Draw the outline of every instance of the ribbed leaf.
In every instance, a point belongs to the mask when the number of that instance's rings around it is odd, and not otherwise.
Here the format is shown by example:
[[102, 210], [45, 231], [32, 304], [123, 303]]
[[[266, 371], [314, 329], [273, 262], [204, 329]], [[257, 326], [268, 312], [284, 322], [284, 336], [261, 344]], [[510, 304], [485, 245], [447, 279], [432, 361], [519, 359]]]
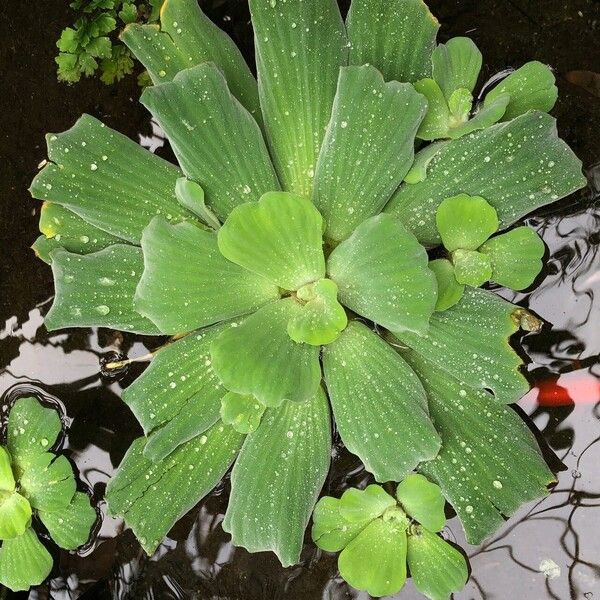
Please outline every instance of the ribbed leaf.
[[193, 217], [175, 200], [175, 181], [182, 174], [175, 166], [155, 156], [125, 136], [112, 130], [90, 115], [83, 115], [72, 128], [60, 134], [49, 134], [47, 138], [49, 163], [33, 180], [30, 191], [34, 198], [51, 201], [70, 209], [91, 224], [113, 235], [130, 242], [139, 243], [143, 229], [155, 215], [163, 215], [174, 223]]
[[260, 101], [266, 129], [274, 161], [283, 188], [310, 198], [314, 173], [323, 136], [330, 117], [340, 66], [347, 64], [347, 45], [344, 27], [336, 0], [249, 0], [254, 30]]
[[317, 501], [313, 514], [313, 524], [311, 534], [313, 540], [318, 547], [329, 552], [339, 552], [366, 527], [370, 523], [370, 519], [350, 523], [340, 514], [340, 499], [326, 496]]
[[436, 287], [435, 276], [427, 267], [427, 255], [424, 249], [404, 226], [389, 215], [382, 214], [364, 221], [349, 238], [336, 247], [329, 257], [327, 267], [330, 278], [338, 284], [340, 303], [391, 330], [402, 329], [420, 332], [425, 331], [436, 302]]
[[0, 494], [3, 492], [13, 492], [15, 489], [15, 479], [12, 471], [11, 458], [7, 450], [2, 446], [0, 446]]
[[477, 251], [459, 249], [452, 253], [455, 276], [458, 283], [475, 287], [479, 287], [492, 278], [492, 269], [490, 260], [488, 256]]
[[293, 298], [286, 298], [266, 305], [240, 323], [234, 323], [213, 342], [211, 350], [213, 368], [227, 389], [242, 394], [252, 394], [267, 406], [275, 406], [285, 399], [299, 401], [307, 401], [315, 395], [321, 378], [319, 359], [319, 347], [292, 341], [287, 332], [287, 323], [301, 311], [301, 306]]
[[461, 193], [483, 196], [497, 211], [502, 229], [536, 208], [564, 197], [585, 185], [585, 179], [581, 172], [581, 163], [567, 145], [558, 138], [554, 119], [548, 115], [533, 111], [506, 123], [496, 125], [444, 145], [429, 163], [426, 179], [418, 184], [403, 184], [387, 206], [385, 211], [397, 217], [425, 244], [438, 244], [440, 239], [434, 223], [436, 207], [446, 198]]
[[396, 496], [407, 514], [432, 532], [438, 532], [444, 527], [446, 520], [444, 509], [445, 501], [439, 486], [428, 481], [423, 475], [412, 473], [405, 478], [397, 485]]
[[351, 47], [349, 60], [350, 64], [357, 65], [371, 64], [382, 73], [386, 81], [414, 82], [431, 74], [431, 59], [439, 24], [422, 0], [360, 0], [352, 3], [347, 19], [348, 36]]
[[379, 213], [402, 181], [413, 162], [415, 134], [426, 111], [426, 102], [411, 85], [394, 82], [385, 83], [380, 73], [372, 66], [341, 68], [332, 115], [318, 159], [315, 178], [314, 202], [324, 216], [326, 224], [325, 236], [335, 241], [345, 240], [364, 219]]
[[122, 517], [138, 538], [147, 554], [152, 554], [176, 521], [186, 513], [218, 483], [233, 462], [242, 444], [243, 436], [218, 422], [205, 433], [182, 445], [165, 459], [155, 464], [145, 457], [143, 451], [145, 439], [140, 437], [133, 443], [122, 461], [116, 474], [108, 484], [106, 497], [111, 515]]
[[260, 128], [255, 120], [231, 93], [222, 72], [212, 63], [205, 63], [182, 71], [170, 82], [146, 88], [140, 100], [151, 112], [164, 130], [181, 167], [187, 177], [201, 185], [206, 195], [206, 202], [221, 219], [225, 218], [235, 206], [248, 201], [259, 199], [264, 192], [280, 189]]
[[473, 92], [482, 66], [482, 54], [470, 38], [462, 37], [456, 37], [451, 39], [445, 44], [438, 45], [432, 53], [432, 76], [439, 85], [448, 101], [456, 90], [463, 89]]
[[438, 293], [435, 311], [443, 311], [455, 305], [461, 299], [464, 292], [464, 285], [459, 284], [456, 279], [454, 271], [454, 267], [450, 261], [446, 259], [437, 259], [429, 262], [429, 268], [436, 275]]
[[322, 246], [323, 221], [318, 211], [308, 199], [286, 192], [271, 192], [263, 196], [259, 202], [250, 202], [236, 207], [218, 233], [219, 250], [229, 260], [263, 277], [287, 290], [297, 290], [304, 285], [324, 277], [325, 273], [325, 262]]
[[530, 389], [527, 381], [519, 370], [522, 362], [518, 354], [511, 348], [508, 339], [518, 328], [517, 308], [490, 292], [474, 288], [465, 288], [464, 295], [458, 304], [443, 312], [433, 313], [427, 334], [420, 336], [407, 331], [399, 335], [400, 340], [450, 375], [461, 377], [468, 385], [492, 390], [500, 403], [515, 403]]
[[144, 268], [144, 259], [140, 247], [117, 244], [92, 254], [80, 255], [57, 249], [51, 253], [55, 292], [54, 302], [45, 318], [45, 325], [49, 331], [69, 327], [81, 327], [98, 326], [152, 335], [158, 334], [159, 330], [154, 323], [134, 309], [134, 297], [137, 284]]
[[32, 509], [27, 499], [20, 494], [14, 491], [0, 491], [0, 540], [12, 539], [23, 534], [30, 523], [32, 514]]
[[417, 466], [420, 461], [432, 459], [440, 448], [440, 440], [429, 418], [425, 393], [416, 375], [390, 346], [358, 321], [352, 321], [337, 340], [323, 349], [323, 364], [326, 382], [338, 430], [347, 449], [359, 456], [369, 471], [373, 473], [378, 481], [399, 481]]
[[421, 94], [426, 98], [428, 105], [428, 110], [417, 132], [417, 138], [429, 141], [449, 137], [449, 131], [451, 114], [442, 90], [437, 82], [430, 78], [425, 78], [414, 83], [415, 90]]
[[440, 369], [433, 362], [413, 353], [408, 353], [404, 356], [418, 374], [427, 392], [431, 415], [442, 438], [442, 447], [436, 459], [421, 465], [419, 470], [431, 480], [436, 482], [461, 518], [469, 543], [478, 544], [502, 525], [504, 516], [509, 517], [524, 503], [544, 495], [548, 484], [554, 480], [540, 453], [534, 437], [526, 425], [511, 408], [500, 404], [487, 391], [473, 388]]
[[355, 488], [350, 488], [345, 491], [340, 499], [339, 512], [350, 523], [362, 522], [366, 520], [372, 520], [380, 516], [389, 508], [397, 505], [394, 497], [389, 495], [381, 486], [372, 484], [368, 486], [363, 490]]
[[289, 566], [298, 562], [303, 543], [304, 532], [329, 468], [331, 447], [331, 427], [328, 404], [324, 392], [320, 389], [313, 398], [304, 402], [284, 402], [281, 406], [267, 410], [258, 429], [247, 437], [232, 472], [232, 486], [229, 504], [223, 523], [224, 530], [232, 534], [232, 542], [252, 552], [271, 550], [276, 554], [283, 566]]
[[161, 218], [156, 218], [145, 230], [142, 239], [142, 246], [144, 257], [144, 270], [135, 294], [135, 308], [143, 315], [154, 321], [163, 333], [172, 334], [189, 331], [250, 312], [272, 299], [278, 297], [278, 289], [266, 280], [225, 259], [217, 248], [217, 236], [190, 223], [184, 223], [174, 226]]

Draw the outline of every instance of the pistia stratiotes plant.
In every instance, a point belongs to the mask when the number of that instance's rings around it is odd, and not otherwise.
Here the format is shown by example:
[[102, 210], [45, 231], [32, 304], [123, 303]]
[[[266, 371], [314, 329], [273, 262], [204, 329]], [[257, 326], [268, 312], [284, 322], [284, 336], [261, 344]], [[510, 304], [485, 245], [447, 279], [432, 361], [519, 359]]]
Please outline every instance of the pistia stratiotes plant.
[[26, 590], [31, 586], [40, 584], [50, 573], [52, 566], [52, 557], [38, 538], [32, 524], [33, 517], [38, 518], [47, 530], [52, 540], [60, 547], [66, 549], [75, 549], [87, 541], [97, 516], [86, 494], [76, 490], [76, 481], [69, 461], [63, 456], [57, 456], [49, 451], [55, 444], [62, 429], [60, 417], [54, 409], [43, 407], [35, 397], [18, 398], [10, 410], [6, 434], [6, 446], [0, 446], [0, 569], [0, 583], [13, 591]]
[[420, 0], [355, 0], [344, 24], [335, 0], [249, 0], [256, 41], [257, 82], [231, 40], [204, 16], [194, 0], [166, 0], [159, 26], [130, 25], [122, 38], [148, 70], [154, 83], [140, 98], [166, 132], [180, 168], [154, 156], [90, 116], [83, 116], [70, 131], [48, 137], [49, 164], [35, 177], [31, 191], [44, 202], [37, 252], [52, 265], [57, 295], [45, 321], [48, 328], [104, 326], [141, 334], [174, 336], [158, 350], [146, 372], [122, 393], [145, 432], [129, 449], [107, 491], [109, 510], [125, 519], [149, 554], [154, 551], [173, 524], [221, 480], [233, 463], [229, 505], [223, 524], [235, 543], [252, 551], [273, 550], [285, 566], [299, 561], [304, 532], [330, 465], [332, 417], [343, 443], [380, 482], [401, 481], [415, 469], [437, 484], [462, 520], [469, 542], [476, 543], [492, 533], [524, 502], [542, 496], [553, 479], [528, 428], [509, 406], [528, 390], [520, 359], [507, 342], [523, 321], [536, 319], [486, 290], [467, 286], [460, 300], [446, 311], [436, 311], [437, 283], [425, 249], [441, 244], [435, 213], [444, 200], [462, 194], [484, 198], [495, 210], [502, 231], [536, 208], [570, 194], [584, 185], [580, 162], [557, 135], [554, 119], [546, 113], [555, 90], [517, 72], [497, 85], [506, 108], [498, 123], [426, 145], [414, 154], [416, 136], [436, 106], [412, 84], [433, 76], [443, 91], [472, 90], [476, 76], [459, 45], [436, 46], [437, 22]]

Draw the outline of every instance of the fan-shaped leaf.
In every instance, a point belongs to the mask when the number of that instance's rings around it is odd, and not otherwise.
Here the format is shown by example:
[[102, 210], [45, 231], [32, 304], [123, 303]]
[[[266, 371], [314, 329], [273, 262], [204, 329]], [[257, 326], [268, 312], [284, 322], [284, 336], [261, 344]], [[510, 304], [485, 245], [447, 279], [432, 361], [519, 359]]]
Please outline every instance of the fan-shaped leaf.
[[14, 491], [6, 491], [2, 490], [0, 493], [0, 540], [5, 540], [14, 538], [23, 534], [30, 523], [32, 515], [32, 510], [30, 504], [24, 496]]
[[363, 521], [350, 523], [340, 514], [340, 499], [326, 496], [317, 501], [313, 514], [313, 524], [311, 534], [313, 540], [318, 547], [329, 552], [337, 552], [341, 550], [365, 528], [370, 522], [370, 518]]
[[369, 485], [363, 490], [355, 488], [350, 488], [346, 490], [340, 498], [339, 511], [342, 517], [349, 523], [359, 523], [372, 520], [380, 516], [389, 508], [397, 505], [394, 497], [389, 495], [380, 485]]
[[462, 298], [464, 291], [464, 285], [459, 284], [456, 279], [454, 271], [454, 267], [450, 261], [446, 259], [437, 259], [429, 262], [429, 268], [434, 272], [437, 282], [438, 295], [435, 310], [438, 311], [443, 311], [455, 305]]
[[455, 276], [458, 283], [478, 287], [492, 278], [492, 268], [490, 259], [488, 256], [477, 251], [459, 249], [453, 252], [452, 256], [455, 272]]
[[49, 453], [45, 453], [32, 458], [19, 480], [21, 494], [27, 498], [32, 508], [42, 511], [48, 511], [52, 512], [67, 507], [71, 501], [76, 491], [76, 484], [71, 465], [65, 456], [57, 456]]
[[410, 474], [397, 485], [396, 495], [406, 513], [430, 531], [435, 532], [439, 531], [444, 527], [446, 520], [444, 509], [445, 501], [439, 486], [430, 482], [422, 474]]
[[273, 550], [284, 567], [298, 562], [306, 527], [329, 468], [331, 447], [331, 428], [328, 404], [324, 392], [320, 389], [312, 399], [301, 403], [284, 402], [281, 406], [267, 410], [258, 429], [247, 437], [232, 472], [232, 486], [229, 504], [223, 523], [224, 530], [232, 534], [233, 543], [244, 547], [251, 552]]
[[432, 77], [439, 85], [448, 101], [456, 90], [463, 89], [473, 92], [482, 66], [482, 54], [470, 38], [462, 37], [456, 37], [451, 39], [445, 44], [438, 45], [432, 53]]

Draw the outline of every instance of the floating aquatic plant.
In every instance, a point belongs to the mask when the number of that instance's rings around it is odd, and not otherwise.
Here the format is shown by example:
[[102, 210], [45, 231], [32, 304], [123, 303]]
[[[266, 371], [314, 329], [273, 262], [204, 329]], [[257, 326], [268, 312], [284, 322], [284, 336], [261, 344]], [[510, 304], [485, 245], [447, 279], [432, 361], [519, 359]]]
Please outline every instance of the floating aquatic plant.
[[[551, 69], [535, 62], [518, 69], [474, 104], [472, 94], [482, 61], [472, 42], [460, 39], [436, 46], [437, 22], [420, 0], [355, 0], [344, 24], [335, 0], [249, 0], [255, 34], [258, 82], [231, 40], [206, 18], [194, 0], [166, 0], [159, 26], [131, 24], [122, 38], [147, 69], [154, 83], [140, 98], [166, 133], [180, 168], [158, 158], [86, 114], [68, 132], [48, 136], [48, 163], [35, 179], [30, 191], [44, 203], [36, 251], [53, 266], [56, 296], [45, 322], [48, 328], [103, 326], [141, 334], [173, 336], [155, 351], [149, 368], [122, 394], [145, 432], [129, 449], [106, 492], [110, 512], [123, 518], [151, 554], [174, 524], [222, 479], [232, 465], [230, 502], [223, 524], [235, 543], [251, 551], [274, 550], [284, 566], [298, 562], [305, 529], [330, 467], [332, 420], [346, 448], [359, 457], [377, 482], [401, 481], [416, 470], [435, 483], [459, 515], [471, 544], [491, 535], [522, 503], [543, 495], [554, 478], [523, 420], [509, 406], [529, 389], [508, 339], [523, 324], [536, 324], [536, 318], [477, 285], [486, 280], [471, 278], [450, 303], [426, 250], [444, 243], [452, 253], [452, 277], [464, 262], [458, 251], [475, 253], [492, 264], [490, 278], [502, 283], [505, 266], [521, 256], [514, 245], [505, 256], [501, 233], [535, 209], [565, 196], [585, 185], [580, 162], [557, 134], [554, 118], [546, 114], [556, 97]], [[470, 224], [443, 216], [449, 198], [467, 198], [496, 212], [493, 230], [477, 213]], [[430, 124], [446, 104], [444, 127], [429, 132]], [[424, 146], [417, 139], [439, 140]]]
[[33, 527], [33, 519], [39, 519], [54, 542], [63, 549], [75, 549], [87, 541], [96, 518], [96, 512], [91, 506], [87, 495], [76, 490], [76, 483], [71, 465], [65, 456], [56, 455], [50, 451], [61, 432], [62, 427], [59, 415], [53, 409], [44, 407], [33, 397], [18, 399], [10, 410], [7, 427], [6, 446], [0, 446], [0, 569], [0, 583], [14, 591], [26, 590], [31, 586], [40, 584], [50, 573], [53, 561], [51, 555], [40, 541]]

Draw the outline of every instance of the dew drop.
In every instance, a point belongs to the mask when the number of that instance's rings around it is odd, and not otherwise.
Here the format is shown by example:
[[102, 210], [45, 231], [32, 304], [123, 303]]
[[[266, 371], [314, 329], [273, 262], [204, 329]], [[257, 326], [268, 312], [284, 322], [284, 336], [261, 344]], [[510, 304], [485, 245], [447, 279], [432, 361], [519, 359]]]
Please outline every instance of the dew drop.
[[99, 305], [95, 307], [95, 309], [99, 314], [104, 316], [108, 314], [110, 312], [110, 308], [106, 305]]

